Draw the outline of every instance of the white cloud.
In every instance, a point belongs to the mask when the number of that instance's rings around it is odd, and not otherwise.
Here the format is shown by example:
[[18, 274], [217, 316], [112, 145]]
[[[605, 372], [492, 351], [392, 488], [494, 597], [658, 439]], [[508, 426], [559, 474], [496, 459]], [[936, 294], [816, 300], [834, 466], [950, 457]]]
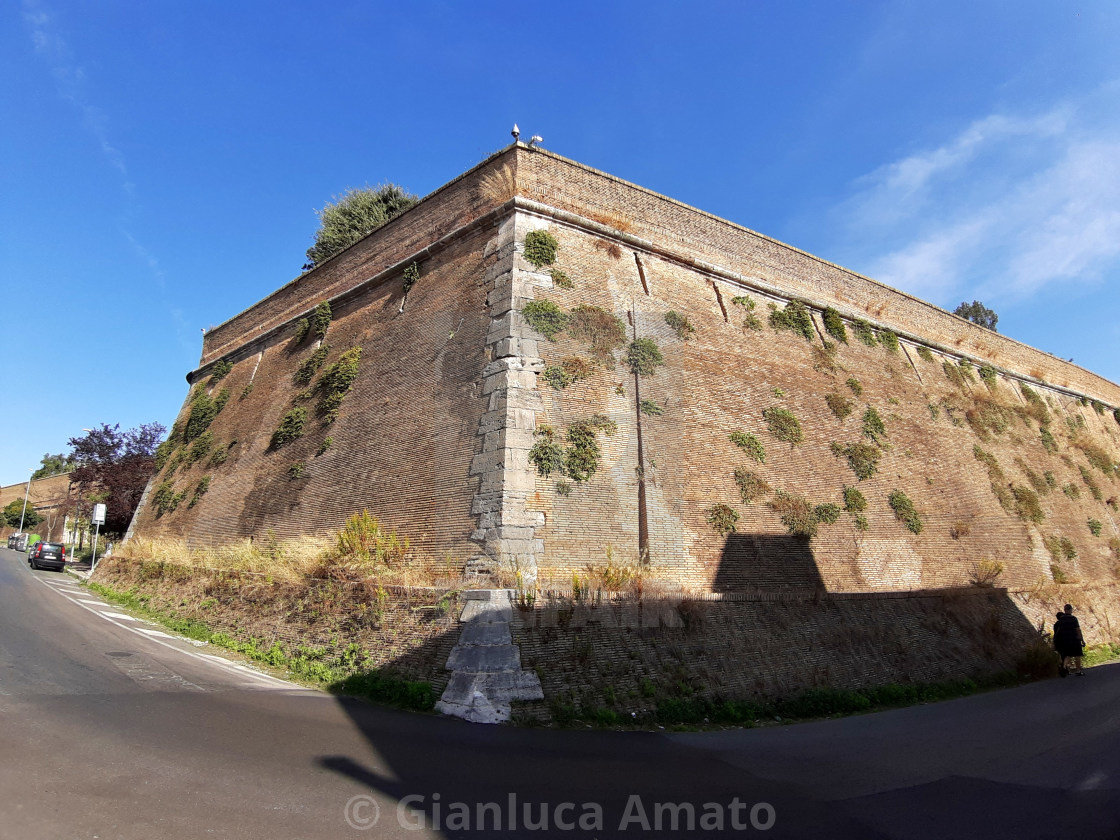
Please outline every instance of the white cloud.
[[846, 263], [892, 286], [945, 303], [957, 296], [984, 295], [993, 299], [1022, 299], [1054, 283], [1096, 283], [1110, 270], [1120, 269], [1120, 122], [1110, 104], [1110, 86], [1079, 103], [1063, 103], [1040, 115], [992, 114], [977, 120], [944, 143], [881, 167], [855, 183], [853, 195], [839, 208], [848, 243], [866, 243]]

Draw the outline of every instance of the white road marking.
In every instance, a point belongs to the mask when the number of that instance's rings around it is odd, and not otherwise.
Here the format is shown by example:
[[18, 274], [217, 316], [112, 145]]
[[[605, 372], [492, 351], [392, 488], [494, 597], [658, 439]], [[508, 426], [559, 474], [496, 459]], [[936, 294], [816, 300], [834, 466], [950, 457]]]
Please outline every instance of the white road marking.
[[[67, 600], [124, 630], [141, 635], [152, 642], [191, 657], [208, 660], [214, 665], [240, 676], [249, 677], [276, 690], [292, 690], [319, 693], [312, 689], [260, 672], [255, 669], [216, 655], [197, 653], [163, 641], [160, 637], [171, 640], [181, 640], [195, 645], [195, 640], [150, 630], [123, 623], [103, 612], [86, 605], [79, 599], [71, 596], [57, 587], [51, 587], [48, 582], [34, 575], [33, 579], [54, 590]], [[102, 608], [106, 605], [98, 603]]]
[[140, 621], [137, 618], [127, 615], [115, 612], [103, 611], [99, 611], [101, 615], [124, 620], [131, 621]]
[[101, 607], [105, 606], [104, 602], [87, 599], [77, 598], [76, 601], [83, 604], [87, 604], [96, 606]]

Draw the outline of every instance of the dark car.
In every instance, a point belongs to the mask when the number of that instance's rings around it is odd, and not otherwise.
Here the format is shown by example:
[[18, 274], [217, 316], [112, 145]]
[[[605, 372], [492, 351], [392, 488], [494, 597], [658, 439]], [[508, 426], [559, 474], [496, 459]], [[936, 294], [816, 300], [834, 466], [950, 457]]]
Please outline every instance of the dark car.
[[28, 563], [32, 569], [49, 568], [57, 571], [63, 569], [65, 565], [65, 548], [63, 544], [40, 541], [34, 544], [28, 552]]

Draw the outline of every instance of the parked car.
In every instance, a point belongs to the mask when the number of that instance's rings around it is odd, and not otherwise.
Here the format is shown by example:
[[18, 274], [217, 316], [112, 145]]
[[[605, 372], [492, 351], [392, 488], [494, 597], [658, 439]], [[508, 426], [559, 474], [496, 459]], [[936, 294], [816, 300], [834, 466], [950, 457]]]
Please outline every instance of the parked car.
[[28, 546], [29, 539], [29, 535], [25, 533], [16, 533], [8, 536], [8, 548], [20, 551], [26, 551]]
[[59, 571], [65, 567], [65, 546], [61, 543], [39, 541], [32, 546], [28, 553], [28, 563], [32, 569], [49, 568]]

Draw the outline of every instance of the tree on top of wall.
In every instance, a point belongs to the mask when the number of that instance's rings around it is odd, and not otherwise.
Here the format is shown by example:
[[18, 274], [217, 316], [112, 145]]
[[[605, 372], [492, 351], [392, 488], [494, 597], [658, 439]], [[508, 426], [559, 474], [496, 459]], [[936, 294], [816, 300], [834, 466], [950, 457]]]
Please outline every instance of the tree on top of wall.
[[970, 304], [962, 302], [952, 313], [992, 331], [997, 331], [996, 326], [999, 317], [994, 311], [984, 306], [982, 302], [975, 300]]
[[346, 193], [317, 212], [320, 222], [313, 246], [307, 250], [304, 270], [311, 270], [416, 204], [419, 199], [395, 184], [387, 184], [374, 188], [348, 189]]

